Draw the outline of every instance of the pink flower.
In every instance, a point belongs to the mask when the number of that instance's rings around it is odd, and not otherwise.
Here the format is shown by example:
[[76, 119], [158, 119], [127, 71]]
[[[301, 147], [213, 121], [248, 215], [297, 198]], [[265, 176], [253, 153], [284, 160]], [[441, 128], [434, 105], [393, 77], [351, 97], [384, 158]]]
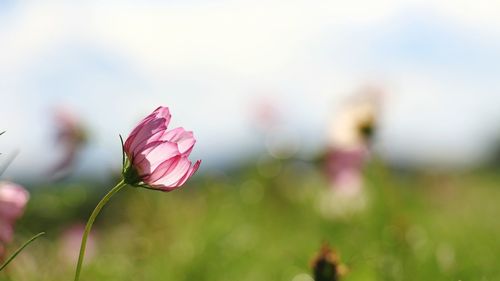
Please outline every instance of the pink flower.
[[368, 155], [368, 150], [364, 147], [356, 147], [358, 148], [340, 149], [332, 149], [328, 152], [326, 162], [326, 173], [333, 188], [334, 188], [345, 195], [356, 195], [361, 192], [363, 181], [363, 167]]
[[0, 245], [12, 242], [14, 230], [12, 224], [8, 222], [1, 219], [0, 220]]
[[186, 131], [181, 127], [170, 130], [166, 130], [171, 118], [168, 107], [159, 107], [151, 114], [142, 120], [132, 132], [124, 144], [124, 151], [128, 159], [124, 174], [125, 182], [132, 185], [142, 186], [163, 191], [171, 191], [178, 188], [185, 183], [187, 179], [193, 175], [199, 167], [201, 160], [196, 161], [194, 165], [188, 158], [193, 148], [196, 141], [191, 131]]
[[54, 112], [54, 119], [57, 131], [56, 138], [57, 146], [60, 151], [61, 156], [56, 164], [49, 170], [49, 174], [55, 179], [60, 179], [70, 174], [74, 167], [80, 152], [84, 147], [87, 142], [88, 134], [86, 129], [82, 121], [71, 108], [59, 106], [61, 107], [56, 108]]
[[25, 205], [27, 204], [29, 197], [29, 193], [22, 187], [16, 184], [9, 182], [0, 182], [0, 220], [6, 221], [12, 223], [20, 217], [21, 217], [24, 211]]
[[[59, 255], [62, 261], [70, 263], [73, 263], [77, 261], [79, 252], [79, 248], [83, 233], [84, 233], [85, 226], [84, 224], [76, 223], [66, 228], [62, 233], [59, 240], [60, 247], [59, 250]], [[89, 234], [86, 246], [87, 260], [91, 259], [95, 256], [96, 250], [96, 236], [94, 231], [89, 233]]]
[[29, 193], [22, 187], [16, 184], [9, 182], [0, 182], [0, 261], [3, 260], [5, 253], [5, 244], [12, 242], [14, 231], [14, 225], [17, 219], [19, 219], [22, 215], [29, 198]]

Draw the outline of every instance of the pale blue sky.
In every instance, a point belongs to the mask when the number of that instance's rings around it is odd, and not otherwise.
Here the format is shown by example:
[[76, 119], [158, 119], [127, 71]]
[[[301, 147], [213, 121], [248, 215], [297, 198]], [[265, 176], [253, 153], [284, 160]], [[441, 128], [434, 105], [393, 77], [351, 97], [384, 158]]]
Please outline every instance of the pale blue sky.
[[228, 163], [262, 147], [262, 138], [251, 124], [251, 104], [266, 96], [281, 102], [284, 124], [300, 139], [302, 151], [312, 151], [324, 144], [328, 118], [341, 99], [368, 82], [376, 82], [385, 88], [388, 96], [378, 147], [381, 154], [389, 160], [420, 165], [429, 163], [458, 164], [474, 162], [488, 154], [494, 139], [500, 133], [500, 88], [497, 81], [500, 73], [500, 22], [491, 10], [500, 8], [495, 2], [484, 1], [491, 8], [485, 9], [480, 2], [426, 2], [384, 1], [374, 4], [369, 1], [317, 1], [231, 1], [174, 3], [155, 1], [139, 4], [129, 1], [119, 2], [72, 4], [61, 1], [29, 2], [0, 1], [0, 93], [3, 106], [0, 112], [0, 127], [9, 132], [0, 138], [0, 147], [7, 153], [18, 148], [21, 152], [6, 176], [27, 172], [34, 176], [54, 158], [50, 110], [57, 104], [71, 105], [91, 129], [94, 137], [83, 158], [82, 170], [96, 169], [104, 170], [120, 162], [119, 133], [126, 135], [138, 119], [161, 104], [171, 107], [173, 123], [194, 130], [199, 141], [193, 156], [204, 159], [204, 165]]

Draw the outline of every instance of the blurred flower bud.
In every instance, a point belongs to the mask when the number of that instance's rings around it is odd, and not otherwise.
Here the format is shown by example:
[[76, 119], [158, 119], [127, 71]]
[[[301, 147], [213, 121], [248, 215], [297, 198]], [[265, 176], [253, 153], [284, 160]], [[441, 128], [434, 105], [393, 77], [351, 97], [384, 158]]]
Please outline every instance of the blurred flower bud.
[[331, 250], [327, 244], [324, 244], [321, 248], [318, 254], [315, 258], [312, 263], [313, 276], [315, 281], [336, 281], [340, 280], [340, 277], [344, 275], [347, 271], [346, 266], [339, 263], [339, 259], [335, 251]]

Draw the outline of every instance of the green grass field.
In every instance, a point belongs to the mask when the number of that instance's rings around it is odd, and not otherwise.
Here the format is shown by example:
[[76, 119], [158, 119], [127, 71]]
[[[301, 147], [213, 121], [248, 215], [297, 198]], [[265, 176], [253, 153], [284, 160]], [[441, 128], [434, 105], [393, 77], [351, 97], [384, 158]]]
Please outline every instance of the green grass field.
[[[320, 207], [321, 198], [327, 195], [327, 183], [317, 167], [302, 163], [270, 163], [281, 167], [277, 176], [265, 176], [253, 165], [221, 173], [201, 173], [180, 190], [168, 194], [142, 189], [128, 188], [117, 195], [105, 208], [95, 225], [97, 247], [93, 258], [89, 258], [82, 271], [82, 280], [174, 280], [178, 281], [225, 280], [230, 281], [273, 280], [307, 281], [311, 272], [310, 264], [323, 242], [327, 242], [340, 253], [341, 260], [350, 271], [341, 280], [382, 280], [419, 280], [500, 280], [500, 173], [493, 171], [480, 171], [458, 174], [425, 175], [393, 172], [379, 164], [372, 164], [367, 168], [365, 178], [365, 209], [338, 216], [325, 216]], [[43, 231], [48, 233], [31, 245], [0, 276], [0, 280], [22, 281], [27, 280], [48, 281], [73, 280], [75, 262], [61, 256], [59, 237], [64, 228], [75, 221], [85, 222], [88, 215], [108, 187], [82, 182], [33, 187], [32, 197], [25, 216], [18, 222], [16, 242], [9, 248], [13, 250], [32, 234]]]

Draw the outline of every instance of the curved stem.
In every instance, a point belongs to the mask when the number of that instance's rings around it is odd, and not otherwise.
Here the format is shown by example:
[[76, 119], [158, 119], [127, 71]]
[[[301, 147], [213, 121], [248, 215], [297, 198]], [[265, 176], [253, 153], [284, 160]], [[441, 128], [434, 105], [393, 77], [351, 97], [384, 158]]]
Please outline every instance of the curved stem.
[[31, 238], [27, 241], [10, 256], [0, 267], [0, 271], [2, 271], [17, 255], [26, 247], [32, 242], [41, 236], [45, 234], [45, 232], [41, 232]]
[[78, 281], [80, 274], [86, 248], [87, 239], [90, 232], [93, 224], [97, 216], [101, 210], [111, 197], [119, 191], [126, 185], [123, 178], [119, 183], [104, 196], [95, 208], [92, 213], [88, 220], [83, 234], [82, 239], [79, 255], [75, 276], [74, 281]]

